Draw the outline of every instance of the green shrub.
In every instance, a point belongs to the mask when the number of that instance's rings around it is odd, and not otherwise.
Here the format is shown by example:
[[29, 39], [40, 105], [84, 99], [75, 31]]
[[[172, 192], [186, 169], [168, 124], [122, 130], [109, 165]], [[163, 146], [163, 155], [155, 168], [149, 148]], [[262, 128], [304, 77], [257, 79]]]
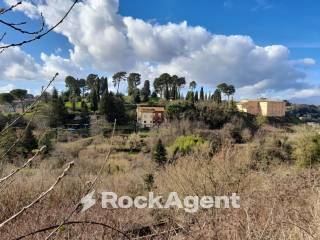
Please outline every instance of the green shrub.
[[174, 155], [178, 154], [183, 155], [189, 154], [191, 152], [198, 146], [205, 143], [205, 140], [198, 136], [192, 135], [188, 135], [190, 136], [181, 136], [176, 139], [174, 143], [171, 147], [171, 150], [173, 154]]
[[320, 135], [317, 133], [307, 133], [309, 134], [304, 134], [297, 138], [295, 142], [293, 154], [295, 160], [297, 165], [302, 167], [306, 167], [320, 162]]
[[45, 151], [44, 149], [44, 153], [48, 153], [52, 148], [53, 147], [52, 140], [54, 137], [54, 132], [50, 131], [46, 131], [40, 138], [38, 142], [38, 145], [40, 149], [42, 146], [46, 146]]
[[15, 144], [17, 136], [16, 137], [16, 132], [11, 128], [10, 128], [4, 132], [5, 133], [0, 136], [0, 155], [2, 155], [7, 154], [4, 157], [5, 160], [12, 163], [14, 155], [17, 153], [16, 148], [12, 148], [13, 145]]

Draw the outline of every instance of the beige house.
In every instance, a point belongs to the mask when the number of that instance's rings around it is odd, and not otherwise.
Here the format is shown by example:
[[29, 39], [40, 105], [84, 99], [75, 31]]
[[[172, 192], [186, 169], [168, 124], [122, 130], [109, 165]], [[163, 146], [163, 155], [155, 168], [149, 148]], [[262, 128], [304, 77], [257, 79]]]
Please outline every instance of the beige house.
[[137, 109], [137, 122], [140, 128], [141, 127], [146, 128], [150, 128], [157, 124], [161, 124], [164, 120], [164, 115], [165, 109], [164, 107], [156, 106], [155, 107], [151, 106], [138, 106]]
[[271, 117], [281, 117], [285, 116], [286, 105], [284, 101], [279, 101], [263, 99], [258, 99], [260, 100], [244, 100], [240, 101], [237, 105], [238, 110], [242, 112], [246, 112], [251, 114], [254, 115], [259, 115]]

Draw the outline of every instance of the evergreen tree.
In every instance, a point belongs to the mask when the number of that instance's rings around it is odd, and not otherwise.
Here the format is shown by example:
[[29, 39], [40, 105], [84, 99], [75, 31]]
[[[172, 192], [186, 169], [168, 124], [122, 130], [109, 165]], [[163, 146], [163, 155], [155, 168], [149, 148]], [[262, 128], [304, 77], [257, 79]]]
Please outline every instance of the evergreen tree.
[[31, 127], [28, 127], [21, 140], [21, 144], [22, 146], [26, 151], [28, 153], [37, 148], [38, 147], [37, 140], [33, 134], [32, 131]]
[[169, 100], [170, 98], [170, 93], [168, 87], [166, 87], [165, 90], [164, 95], [166, 100]]
[[141, 75], [138, 73], [130, 73], [127, 79], [128, 85], [128, 96], [132, 96], [135, 92], [135, 91], [140, 84], [141, 80]]
[[53, 145], [51, 139], [52, 141], [53, 136], [52, 132], [48, 131], [46, 131], [40, 138], [38, 142], [38, 146], [40, 147], [45, 146], [47, 147], [44, 150], [45, 155], [47, 153], [52, 149]]
[[196, 91], [194, 97], [194, 101], [197, 102], [198, 102], [199, 98], [198, 91]]
[[53, 87], [52, 97], [52, 101], [57, 101], [58, 99], [58, 92], [55, 87], [54, 89]]
[[157, 98], [158, 97], [156, 92], [154, 90], [151, 95], [151, 98]]
[[90, 97], [91, 106], [91, 110], [95, 112], [96, 111], [98, 110], [98, 96], [96, 90], [92, 90]]
[[186, 100], [191, 101], [189, 102], [194, 102], [194, 92], [190, 91], [189, 90], [186, 96]]
[[141, 100], [142, 102], [146, 102], [148, 101], [151, 94], [150, 87], [150, 81], [148, 80], [147, 79], [144, 83], [144, 85], [142, 89], [141, 90]]
[[107, 77], [103, 77], [101, 78], [100, 79], [100, 86], [101, 84], [100, 89], [100, 95], [101, 95], [105, 92], [106, 92], [110, 91], [108, 89], [108, 79]]
[[204, 91], [203, 87], [201, 87], [200, 94], [200, 100], [203, 101], [204, 101]]
[[141, 101], [140, 90], [139, 89], [135, 89], [133, 93], [132, 92], [132, 97], [133, 103], [140, 103]]
[[51, 110], [50, 115], [51, 113], [50, 120], [50, 126], [53, 127], [57, 127], [63, 124], [66, 120], [67, 115], [68, 115], [66, 107], [62, 97], [63, 96], [59, 96], [57, 100], [56, 99], [52, 99], [51, 106]]
[[165, 147], [162, 142], [161, 139], [159, 139], [155, 147], [155, 149], [153, 154], [153, 158], [156, 163], [160, 166], [162, 166], [166, 164], [167, 162], [167, 153]]
[[117, 87], [117, 96], [119, 93], [119, 89], [121, 81], [126, 81], [127, 77], [127, 73], [125, 72], [119, 72], [113, 75], [113, 79], [114, 87]]
[[80, 115], [82, 124], [88, 124], [89, 122], [90, 117], [87, 105], [83, 100], [81, 103], [81, 111]]
[[213, 97], [213, 101], [219, 104], [222, 102], [221, 95], [221, 91], [218, 89], [216, 89], [214, 93], [212, 99]]
[[106, 120], [109, 122], [114, 122], [116, 118], [118, 124], [124, 123], [126, 121], [126, 117], [125, 108], [123, 101], [120, 97], [116, 96], [111, 92], [108, 94], [104, 93], [102, 96], [100, 103], [99, 109], [100, 113], [104, 115]]

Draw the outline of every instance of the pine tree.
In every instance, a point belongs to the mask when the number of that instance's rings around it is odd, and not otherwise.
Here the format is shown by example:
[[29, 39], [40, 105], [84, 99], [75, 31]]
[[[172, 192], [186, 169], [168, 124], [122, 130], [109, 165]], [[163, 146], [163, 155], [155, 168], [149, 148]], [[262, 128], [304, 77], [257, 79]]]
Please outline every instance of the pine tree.
[[204, 91], [203, 87], [201, 87], [200, 92], [200, 100], [203, 101], [204, 101]]
[[154, 161], [160, 166], [162, 166], [166, 164], [167, 162], [167, 153], [165, 147], [162, 142], [161, 139], [159, 139], [155, 147], [155, 148], [153, 156]]

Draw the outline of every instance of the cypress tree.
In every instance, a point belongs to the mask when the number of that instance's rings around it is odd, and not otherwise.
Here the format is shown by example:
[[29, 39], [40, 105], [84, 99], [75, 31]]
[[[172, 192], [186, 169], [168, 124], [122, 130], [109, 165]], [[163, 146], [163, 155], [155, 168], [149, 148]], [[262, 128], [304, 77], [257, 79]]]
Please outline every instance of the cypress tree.
[[91, 110], [95, 112], [96, 111], [98, 110], [98, 96], [96, 90], [92, 90], [90, 98], [91, 104]]
[[165, 147], [162, 142], [161, 139], [159, 139], [155, 147], [155, 148], [153, 156], [154, 161], [160, 166], [162, 166], [166, 164], [167, 162], [167, 153]]
[[144, 83], [144, 85], [141, 91], [141, 100], [142, 102], [146, 102], [148, 101], [151, 94], [150, 87], [150, 81], [148, 80], [147, 79]]
[[52, 101], [57, 101], [58, 99], [58, 92], [55, 87], [54, 89], [53, 87], [52, 97]]
[[89, 119], [90, 117], [87, 105], [83, 100], [81, 103], [81, 114], [80, 112], [81, 121], [83, 124], [87, 124], [89, 123]]
[[203, 101], [204, 101], [204, 92], [203, 87], [201, 87], [200, 94], [200, 100]]
[[67, 115], [67, 111], [62, 96], [59, 96], [57, 100], [53, 99], [52, 103], [51, 104], [51, 111], [50, 126], [52, 127], [56, 127], [62, 125], [66, 120]]
[[196, 90], [194, 97], [194, 101], [197, 102], [198, 102], [199, 98], [198, 90], [197, 92]]

